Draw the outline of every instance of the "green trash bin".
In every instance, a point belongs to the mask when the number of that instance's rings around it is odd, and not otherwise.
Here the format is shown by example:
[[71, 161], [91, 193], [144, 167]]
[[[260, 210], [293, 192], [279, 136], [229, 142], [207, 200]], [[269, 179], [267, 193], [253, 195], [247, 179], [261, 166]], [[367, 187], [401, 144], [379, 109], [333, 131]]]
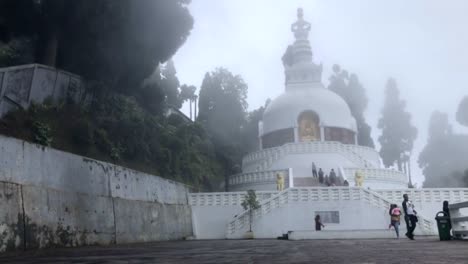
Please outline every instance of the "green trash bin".
[[441, 211], [437, 213], [435, 219], [437, 223], [438, 231], [440, 240], [442, 241], [451, 239], [451, 233], [450, 235], [451, 226], [450, 217], [447, 216], [445, 212]]

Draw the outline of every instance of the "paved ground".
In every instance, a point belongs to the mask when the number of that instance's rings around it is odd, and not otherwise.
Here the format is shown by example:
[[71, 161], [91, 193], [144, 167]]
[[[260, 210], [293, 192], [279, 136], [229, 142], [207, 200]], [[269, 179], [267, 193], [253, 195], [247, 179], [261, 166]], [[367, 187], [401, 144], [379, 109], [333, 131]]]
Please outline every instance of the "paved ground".
[[225, 240], [161, 242], [131, 245], [107, 247], [89, 247], [83, 248], [46, 250], [35, 252], [21, 252], [0, 255], [0, 263], [332, 263], [439, 263], [468, 263], [468, 241], [454, 241], [440, 242], [434, 237], [412, 241], [405, 239], [395, 240], [391, 239], [367, 240], [318, 240], [296, 241], [274, 240]]

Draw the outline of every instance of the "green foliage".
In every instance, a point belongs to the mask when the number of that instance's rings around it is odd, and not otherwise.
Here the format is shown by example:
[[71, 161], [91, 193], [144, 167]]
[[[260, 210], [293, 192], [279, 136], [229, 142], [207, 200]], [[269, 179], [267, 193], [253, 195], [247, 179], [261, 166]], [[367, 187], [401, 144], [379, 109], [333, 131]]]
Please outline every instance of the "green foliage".
[[405, 111], [406, 102], [400, 99], [399, 91], [395, 79], [389, 79], [386, 86], [384, 106], [382, 110], [382, 116], [378, 123], [378, 128], [382, 130], [382, 135], [378, 138], [381, 145], [380, 155], [385, 166], [389, 167], [397, 163], [399, 170], [402, 170], [402, 155], [407, 152], [411, 152], [413, 147], [413, 143], [417, 136], [417, 129], [411, 123], [411, 114]]
[[250, 227], [249, 231], [252, 232], [253, 212], [253, 211], [258, 209], [260, 208], [260, 204], [258, 200], [257, 199], [256, 194], [254, 190], [248, 190], [247, 193], [247, 195], [245, 195], [244, 199], [241, 204], [244, 210], [249, 210], [249, 219]]
[[203, 125], [215, 146], [217, 156], [219, 157], [222, 165], [227, 183], [227, 176], [240, 172], [240, 167], [242, 155], [246, 153], [245, 145], [243, 144], [242, 131], [246, 121], [247, 97], [247, 85], [240, 75], [234, 75], [226, 69], [218, 68], [214, 72], [206, 73], [200, 89], [198, 122]]
[[246, 118], [247, 100], [247, 91], [248, 87], [241, 76], [233, 74], [227, 70], [222, 68], [218, 68], [214, 72], [208, 73], [205, 76], [200, 89], [199, 110], [199, 114], [198, 119], [217, 140], [225, 142], [234, 141], [239, 143], [241, 128]]
[[110, 88], [129, 93], [134, 92], [145, 78], [151, 74], [159, 63], [168, 60], [186, 40], [193, 25], [193, 20], [187, 8], [188, 0], [141, 0], [137, 1], [119, 0], [87, 0], [73, 1], [51, 0], [40, 1], [34, 0], [2, 0], [0, 6], [0, 40], [7, 43], [18, 37], [26, 37], [32, 40], [35, 57], [34, 61], [57, 67], [80, 75], [89, 80], [102, 81], [108, 83]]
[[436, 111], [431, 116], [429, 127], [429, 135], [427, 144], [419, 155], [418, 163], [422, 170], [425, 177], [424, 187], [468, 187], [468, 177], [467, 173], [468, 165], [465, 158], [468, 157], [468, 135], [454, 134], [448, 120], [447, 114]]
[[330, 83], [328, 88], [342, 97], [347, 103], [350, 108], [351, 113], [356, 120], [358, 133], [358, 144], [362, 146], [374, 147], [374, 143], [371, 134], [371, 127], [366, 122], [364, 114], [368, 104], [368, 101], [365, 90], [358, 78], [357, 74], [349, 74], [346, 70], [342, 70], [340, 66], [335, 64], [333, 67], [333, 74], [330, 78]]
[[30, 39], [24, 38], [15, 38], [8, 42], [9, 43], [4, 43], [0, 41], [0, 67], [5, 67], [15, 65], [26, 64], [32, 62], [34, 55], [33, 56], [32, 42]]
[[243, 200], [241, 204], [244, 210], [255, 210], [260, 208], [260, 205], [258, 200], [257, 199], [256, 194], [254, 190], [248, 190], [246, 195], [245, 195]]
[[32, 125], [33, 128], [34, 142], [46, 146], [50, 146], [52, 142], [51, 129], [49, 125], [45, 123], [39, 121], [35, 121]]
[[465, 96], [460, 103], [456, 114], [456, 120], [461, 124], [465, 126], [468, 126], [468, 96]]

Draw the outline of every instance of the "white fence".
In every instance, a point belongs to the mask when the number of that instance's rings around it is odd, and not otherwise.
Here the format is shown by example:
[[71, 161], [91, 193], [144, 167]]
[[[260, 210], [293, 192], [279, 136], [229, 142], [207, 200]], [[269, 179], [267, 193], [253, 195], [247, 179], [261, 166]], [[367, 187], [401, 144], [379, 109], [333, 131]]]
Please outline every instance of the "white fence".
[[[247, 192], [215, 192], [211, 193], [189, 193], [189, 204], [192, 206], [240, 206]], [[256, 194], [258, 200], [262, 201], [270, 198], [279, 192], [274, 191], [272, 192], [265, 191], [265, 192], [261, 191], [257, 191]]]
[[462, 238], [468, 235], [468, 201], [464, 202], [454, 204], [450, 204], [449, 207], [450, 214], [452, 226], [452, 232], [454, 236], [458, 238]]
[[442, 204], [443, 201], [447, 201], [450, 203], [457, 203], [465, 201], [468, 201], [468, 188], [427, 188], [422, 189], [416, 189], [394, 190], [373, 190], [382, 196], [386, 199], [390, 201], [403, 201], [403, 194], [408, 194], [410, 198], [413, 202], [430, 203], [438, 203]]
[[[295, 154], [320, 153], [336, 153], [341, 155], [360, 167], [374, 168], [379, 166], [379, 160], [377, 152], [370, 148], [353, 145], [348, 145], [337, 142], [321, 142], [311, 142], [289, 143], [279, 147], [271, 148], [266, 149], [251, 153], [245, 156], [243, 160], [243, 168], [249, 168], [252, 170], [267, 170], [273, 163], [286, 155]], [[371, 156], [375, 156], [370, 161]]]
[[[365, 202], [382, 210], [387, 211], [390, 206], [391, 202], [385, 199], [381, 196], [371, 191], [360, 188], [339, 187], [327, 188], [291, 188], [279, 193], [266, 200], [262, 201], [260, 209], [254, 211], [253, 217], [258, 218], [267, 215], [272, 211], [285, 205], [292, 203], [316, 201], [341, 201], [360, 200]], [[249, 223], [249, 211], [247, 210], [237, 216], [235, 219], [228, 223], [226, 234], [227, 238], [233, 237], [238, 232], [245, 229], [245, 228]], [[425, 233], [432, 234], [433, 230], [433, 224], [432, 222], [421, 217], [422, 227]]]
[[264, 171], [244, 173], [234, 175], [230, 176], [229, 181], [229, 185], [234, 185], [254, 183], [262, 183], [267, 182], [276, 183], [277, 178], [276, 174], [281, 173], [285, 178], [285, 182], [286, 186], [289, 181], [289, 171], [290, 170], [287, 169], [283, 170], [276, 170]]
[[374, 180], [391, 181], [399, 183], [408, 183], [407, 178], [405, 174], [399, 171], [391, 170], [387, 169], [365, 168], [344, 168], [344, 172], [346, 177], [347, 177], [348, 181], [352, 181], [354, 178], [356, 172], [359, 171], [364, 175], [364, 182], [367, 180]]

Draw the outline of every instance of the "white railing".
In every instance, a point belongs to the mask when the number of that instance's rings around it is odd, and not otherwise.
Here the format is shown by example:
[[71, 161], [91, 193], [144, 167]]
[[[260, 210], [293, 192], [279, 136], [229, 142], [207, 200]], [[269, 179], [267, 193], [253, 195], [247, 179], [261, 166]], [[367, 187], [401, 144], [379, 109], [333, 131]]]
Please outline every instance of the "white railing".
[[373, 190], [382, 196], [386, 199], [390, 201], [401, 201], [404, 194], [408, 194], [413, 202], [433, 202], [442, 203], [443, 201], [447, 201], [450, 203], [457, 203], [465, 201], [468, 201], [468, 188], [425, 188], [421, 189], [416, 189], [394, 190]]
[[[243, 158], [243, 168], [250, 167], [258, 163], [258, 170], [266, 170], [276, 161], [286, 155], [295, 154], [320, 153], [336, 153], [341, 155], [353, 162], [358, 166], [372, 168], [379, 165], [362, 157], [359, 153], [363, 151], [361, 147], [354, 145], [348, 145], [337, 142], [318, 142], [289, 143], [278, 147], [270, 148], [251, 153], [247, 155]], [[366, 151], [370, 151], [367, 148]]]
[[[191, 193], [187, 196], [189, 196], [189, 205], [194, 206], [241, 206], [241, 204], [244, 199], [247, 192], [213, 192], [211, 193]], [[270, 198], [278, 193], [277, 191], [257, 191], [256, 193], [258, 200], [262, 201]]]
[[463, 202], [454, 204], [449, 204], [450, 218], [452, 226], [452, 232], [454, 236], [458, 238], [462, 238], [468, 235], [468, 214], [464, 214], [463, 214], [462, 210], [465, 210], [465, 213], [468, 211], [468, 201]]
[[262, 183], [269, 182], [276, 183], [277, 174], [280, 173], [285, 177], [285, 183], [289, 183], [289, 172], [288, 168], [283, 170], [277, 170], [263, 171], [243, 173], [230, 176], [229, 179], [229, 185], [249, 184], [256, 183]]
[[407, 178], [405, 174], [399, 171], [391, 170], [387, 169], [365, 168], [343, 168], [344, 172], [346, 177], [347, 177], [348, 181], [354, 179], [355, 174], [358, 170], [359, 171], [364, 175], [364, 181], [365, 183], [366, 179], [379, 180], [391, 181], [401, 183], [405, 183], [407, 182]]
[[378, 152], [374, 149], [369, 147], [356, 145], [344, 145], [348, 148], [353, 152], [357, 154], [377, 167], [381, 166], [380, 165], [380, 156]]
[[[282, 207], [286, 204], [297, 202], [325, 201], [363, 200], [372, 206], [374, 206], [387, 212], [390, 207], [391, 202], [385, 199], [380, 195], [366, 189], [354, 187], [331, 187], [326, 188], [320, 187], [309, 188], [290, 188], [279, 193], [266, 200], [260, 202], [261, 208], [254, 211], [253, 217], [256, 218], [269, 214], [273, 210]], [[249, 223], [249, 210], [245, 210], [227, 225], [226, 236], [228, 239], [241, 230], [243, 230]], [[433, 226], [432, 222], [421, 217], [423, 230], [429, 234], [433, 232]]]

